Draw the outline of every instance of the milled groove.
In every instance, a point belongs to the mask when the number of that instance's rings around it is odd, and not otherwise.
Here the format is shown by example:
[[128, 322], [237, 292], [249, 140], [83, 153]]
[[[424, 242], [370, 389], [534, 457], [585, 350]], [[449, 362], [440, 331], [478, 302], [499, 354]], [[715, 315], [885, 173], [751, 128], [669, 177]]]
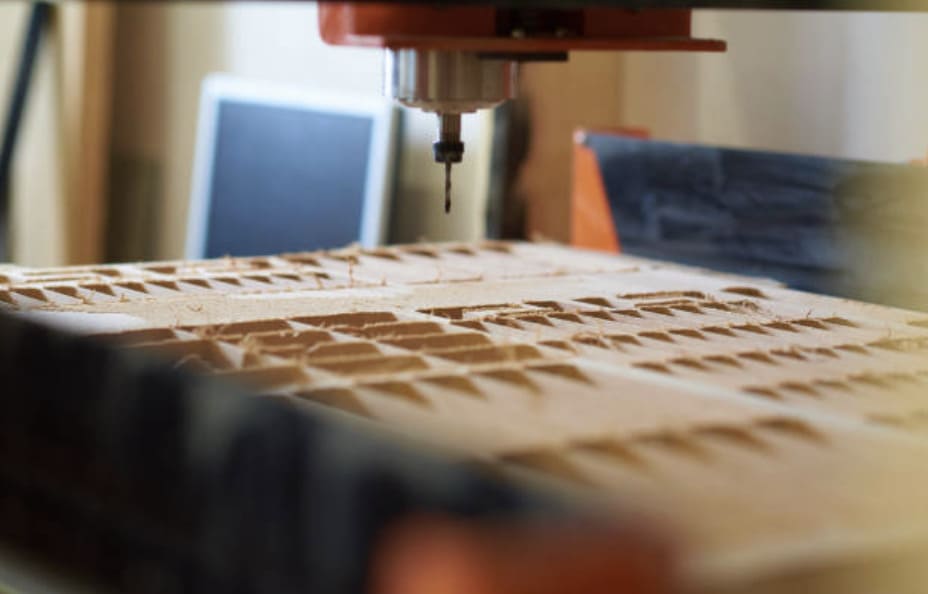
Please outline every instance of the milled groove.
[[[470, 379], [452, 375], [436, 376], [426, 360], [414, 355], [387, 355], [376, 345], [381, 344], [430, 355], [453, 363], [480, 366], [484, 377], [505, 382], [512, 386], [538, 393], [541, 386], [527, 375], [528, 371], [590, 385], [591, 379], [574, 366], [557, 362], [541, 363], [546, 358], [535, 346], [521, 344], [492, 344], [485, 334], [456, 332], [415, 335], [420, 331], [445, 330], [444, 326], [428, 321], [401, 322], [390, 312], [360, 312], [330, 316], [259, 319], [230, 323], [138, 330], [100, 336], [173, 361], [176, 365], [200, 372], [216, 373], [261, 389], [280, 389], [296, 385], [304, 392], [316, 384], [342, 377], [356, 382], [355, 386], [421, 403], [425, 402], [425, 395], [410, 382], [421, 381], [474, 397], [485, 397]], [[391, 383], [387, 380], [366, 381], [367, 377], [387, 377], [398, 373], [407, 378], [406, 383]], [[382, 337], [374, 342], [344, 340], [350, 335]]]
[[441, 333], [390, 339], [382, 337], [381, 342], [401, 348], [424, 352], [439, 352], [447, 350], [487, 347], [492, 344], [489, 338], [485, 334], [469, 333]]
[[[837, 326], [847, 327], [846, 319], [831, 317], [818, 319], [804, 318], [770, 321], [759, 321], [754, 323], [712, 324], [707, 325], [658, 327], [654, 329], [642, 330], [639, 323], [628, 332], [618, 334], [600, 329], [595, 332], [571, 330], [568, 326], [579, 325], [589, 325], [580, 316], [612, 322], [618, 322], [607, 310], [587, 311], [579, 310], [575, 312], [522, 312], [487, 316], [474, 320], [454, 322], [459, 326], [482, 331], [490, 331], [485, 324], [529, 332], [528, 323], [545, 327], [545, 331], [568, 340], [576, 340], [584, 344], [610, 348], [609, 343], [598, 339], [622, 336], [634, 336], [666, 342], [676, 342], [676, 339], [713, 340], [717, 337], [740, 339], [748, 339], [753, 336], [775, 337], [779, 334], [802, 335], [811, 331], [828, 331]], [[558, 323], [566, 323], [568, 327], [560, 328]], [[818, 337], [806, 334], [811, 339]], [[553, 338], [551, 334], [544, 335]]]
[[128, 345], [166, 341], [171, 341], [178, 338], [176, 331], [170, 328], [152, 328], [148, 329], [134, 330], [116, 333], [100, 334], [96, 337], [103, 340], [113, 340]]
[[[318, 385], [300, 386], [289, 392], [296, 396], [318, 392], [327, 393], [333, 391], [343, 396], [345, 390], [350, 390], [356, 399], [360, 402], [359, 392], [368, 398], [388, 398], [400, 400], [430, 410], [437, 395], [431, 387], [445, 388], [451, 395], [481, 400], [485, 399], [485, 395], [479, 390], [472, 380], [465, 376], [439, 375], [432, 374], [423, 376], [414, 375], [404, 380], [379, 377], [370, 378], [360, 377], [352, 381], [350, 386], [340, 385]], [[339, 379], [335, 376], [331, 376], [335, 382], [344, 382], [344, 379]]]
[[710, 297], [704, 292], [692, 290], [683, 290], [681, 291], [669, 291], [649, 292], [629, 293], [616, 295], [618, 298], [628, 300], [645, 300], [657, 299], [686, 298], [706, 301]]
[[473, 348], [461, 348], [431, 351], [432, 355], [459, 363], [472, 365], [486, 363], [494, 363], [519, 362], [544, 358], [543, 354], [535, 347], [527, 344], [512, 344], [510, 345], [492, 345]]
[[768, 299], [769, 297], [761, 290], [754, 287], [739, 286], [735, 287], [730, 287], [722, 289], [723, 292], [736, 294], [758, 299]]
[[292, 330], [292, 326], [284, 320], [276, 318], [262, 320], [246, 321], [204, 326], [188, 327], [182, 329], [194, 332], [201, 336], [207, 337], [240, 336], [253, 333], [257, 333]]
[[370, 312], [361, 312], [345, 313], [317, 316], [301, 316], [290, 318], [293, 321], [312, 326], [316, 326], [325, 328], [332, 327], [338, 327], [359, 328], [370, 325], [394, 322], [398, 321], [397, 317], [393, 312], [374, 311]]
[[361, 357], [369, 357], [381, 354], [381, 350], [376, 345], [369, 342], [323, 342], [308, 347], [302, 352], [300, 357], [302, 361], [309, 365], [322, 361], [338, 359], [347, 359]]
[[321, 264], [317, 257], [311, 254], [305, 253], [300, 254], [285, 254], [280, 256], [283, 260], [297, 265], [304, 266], [321, 267]]
[[656, 341], [668, 343], [672, 343], [675, 342], [673, 337], [667, 332], [659, 331], [644, 331], [637, 334], [640, 338], [653, 340]]
[[397, 250], [386, 248], [379, 248], [375, 249], [363, 250], [362, 254], [367, 256], [389, 260], [396, 261], [401, 261], [401, 257]]
[[[171, 291], [178, 292], [180, 291], [178, 284], [176, 280], [149, 280], [148, 283], [154, 286]], [[111, 286], [107, 285], [107, 291], [112, 295], [112, 290]]]
[[200, 364], [210, 371], [226, 370], [242, 367], [236, 360], [235, 354], [241, 352], [236, 347], [207, 339], [196, 339], [192, 340], [176, 339], [134, 345], [134, 349], [145, 354], [175, 361], [179, 364]]
[[519, 369], [507, 368], [499, 369], [487, 369], [476, 372], [476, 376], [500, 381], [515, 387], [523, 389], [535, 394], [541, 393], [541, 386], [530, 378], [525, 372]]
[[527, 310], [516, 304], [508, 303], [496, 304], [489, 304], [469, 306], [444, 307], [440, 308], [428, 308], [417, 310], [422, 313], [452, 320], [463, 320], [466, 314], [481, 314], [490, 315], [491, 312], [499, 316], [502, 312], [525, 311]]
[[379, 355], [381, 356], [364, 357], [336, 358], [308, 361], [309, 368], [318, 368], [337, 375], [348, 377], [379, 375], [386, 376], [408, 372], [425, 370], [429, 368], [429, 364], [419, 356], [391, 355]]
[[319, 404], [363, 417], [374, 418], [369, 408], [362, 402], [360, 398], [354, 390], [347, 388], [330, 388], [312, 388], [298, 391], [294, 393], [294, 398], [307, 400]]
[[633, 367], [649, 371], [665, 374], [672, 374], [671, 369], [666, 365], [662, 363], [650, 362], [641, 362], [637, 363], [633, 363]]
[[[908, 386], [928, 386], [928, 367], [904, 372], [887, 372], [881, 373], [871, 372], [812, 378], [804, 381], [787, 381], [766, 385], [753, 385], [742, 388], [745, 392], [769, 398], [781, 399], [789, 393], [814, 398], [820, 398], [826, 394], [837, 395], [858, 396], [871, 393], [875, 390], [892, 392]], [[886, 393], [879, 396], [885, 397]]]
[[[113, 285], [115, 287], [138, 293], [145, 295], [148, 295], [149, 291], [144, 282], [136, 281], [125, 281], [121, 282], [118, 282]], [[76, 292], [76, 287], [72, 287], [75, 289], [75, 294], [72, 296], [77, 296]]]
[[590, 385], [594, 383], [590, 377], [574, 365], [561, 363], [550, 363], [552, 364], [531, 365], [527, 370], [555, 376], [575, 382]]
[[620, 464], [632, 466], [637, 470], [644, 470], [647, 466], [645, 459], [628, 444], [619, 439], [613, 438], [596, 438], [594, 439], [583, 439], [574, 441], [570, 446], [571, 450], [581, 453], [587, 453], [607, 458]]
[[928, 337], [907, 337], [903, 338], [887, 338], [869, 342], [866, 346], [874, 348], [904, 353], [928, 351]]
[[[651, 295], [662, 300], [637, 302], [632, 309], [619, 307], [616, 301], [602, 296], [577, 298], [569, 302], [541, 301], [525, 301], [522, 306], [511, 304], [496, 304], [423, 309], [419, 312], [455, 320], [473, 319], [520, 329], [520, 321], [553, 326], [555, 320], [578, 323], [584, 323], [580, 316], [610, 321], [618, 321], [623, 317], [643, 319], [643, 314], [651, 314], [664, 317], [676, 317], [676, 312], [691, 315], [708, 315], [708, 311], [739, 316], [756, 313], [759, 308], [753, 301], [728, 301], [714, 300], [700, 292], [669, 292], [650, 294], [631, 294], [637, 299]], [[854, 324], [842, 318], [829, 318], [832, 322], [847, 326]], [[763, 333], [764, 329], [756, 325], [744, 324], [751, 331]], [[570, 305], [570, 303], [597, 307], [593, 310]], [[772, 326], [778, 321], [771, 321]], [[618, 297], [624, 299], [628, 295]]]
[[502, 465], [536, 472], [553, 478], [572, 483], [586, 485], [590, 484], [589, 477], [568, 460], [559, 451], [552, 449], [543, 449], [521, 452], [508, 453], [499, 456], [498, 461]]
[[397, 381], [384, 381], [382, 382], [364, 384], [363, 386], [391, 397], [400, 399], [422, 407], [430, 408], [432, 404], [429, 398], [420, 390], [413, 385], [409, 383]]
[[428, 321], [404, 321], [394, 322], [389, 322], [368, 324], [361, 327], [346, 327], [340, 331], [347, 333], [374, 339], [383, 339], [432, 334], [443, 332], [443, 328], [439, 323]]
[[751, 386], [741, 389], [744, 393], [763, 398], [773, 400], [783, 400], [783, 396], [777, 391], [771, 388], [765, 387], [760, 387]]
[[588, 305], [592, 305], [605, 308], [611, 308], [615, 306], [613, 302], [603, 297], [586, 297], [575, 299], [574, 301]]
[[445, 251], [449, 253], [460, 255], [473, 257], [478, 256], [478, 252], [474, 249], [466, 244], [461, 245], [446, 247]]
[[[730, 368], [740, 368], [746, 363], [755, 363], [771, 366], [803, 364], [814, 364], [812, 357], [825, 357], [838, 360], [845, 359], [849, 355], [866, 356], [874, 360], [886, 360], [885, 355], [880, 357], [872, 350], [877, 348], [896, 353], [908, 353], [928, 351], [928, 338], [903, 338], [892, 340], [883, 340], [856, 345], [840, 344], [832, 348], [824, 347], [793, 346], [787, 349], [779, 348], [738, 352], [732, 351], [704, 354], [668, 359], [655, 359], [633, 362], [635, 366], [641, 367], [675, 365], [705, 372], [730, 373]], [[623, 335], [599, 334], [578, 334], [571, 337], [571, 342], [611, 350], [627, 350], [644, 345], [639, 339], [647, 339], [658, 342], [677, 343], [676, 337], [712, 342], [706, 335], [715, 331], [714, 327], [706, 327], [698, 330], [649, 331]]]
[[29, 287], [15, 287], [10, 290], [11, 293], [33, 300], [44, 303], [48, 303], [50, 301], [42, 289]]
[[300, 331], [287, 330], [280, 332], [262, 332], [250, 333], [241, 337], [242, 344], [251, 350], [264, 351], [273, 351], [277, 349], [297, 348], [304, 350], [321, 343], [333, 342], [335, 338], [331, 333], [321, 330], [308, 330]]
[[417, 380], [424, 383], [430, 384], [472, 397], [485, 398], [485, 396], [477, 387], [472, 380], [465, 376], [444, 375], [440, 376], [425, 377]]
[[48, 290], [83, 303], [116, 298], [122, 301], [149, 300], [167, 295], [182, 296], [187, 294], [268, 291], [278, 291], [286, 289], [323, 289], [322, 281], [332, 278], [325, 272], [273, 267], [269, 261], [240, 259], [227, 266], [217, 266], [208, 261], [177, 265], [127, 266], [127, 274], [117, 268], [99, 267], [69, 274], [52, 271], [46, 274], [31, 272], [19, 279], [10, 279], [10, 290], [30, 298], [44, 290]]
[[741, 426], [720, 424], [718, 425], [709, 425], [695, 428], [693, 432], [698, 438], [703, 439], [709, 442], [717, 442], [723, 445], [764, 452], [770, 451], [771, 446], [749, 429]]
[[868, 415], [867, 420], [876, 425], [902, 430], [923, 436], [928, 436], [928, 408], [923, 408], [902, 414], [874, 414]]
[[505, 255], [513, 255], [513, 248], [511, 244], [501, 241], [483, 241], [478, 244], [479, 249], [494, 252]]
[[[696, 425], [686, 429], [652, 431], [623, 436], [608, 436], [574, 439], [563, 447], [543, 447], [504, 453], [498, 456], [499, 463], [541, 473], [554, 478], [587, 485], [596, 484], [596, 475], [585, 471], [577, 462], [575, 456], [593, 456], [602, 463], [613, 464], [634, 472], [649, 474], [658, 463], [658, 457], [666, 457], [684, 464], [696, 465], [703, 469], [713, 467], [727, 456], [727, 452], [737, 451], [774, 460], [778, 451], [792, 443], [823, 447], [829, 446], [825, 434], [811, 426], [808, 422], [794, 417], [776, 416], [761, 418], [745, 423], [724, 423]], [[928, 421], [928, 410], [924, 418]]]
[[480, 322], [476, 320], [470, 320], [466, 321], [456, 321], [451, 323], [457, 327], [484, 332], [488, 332], [487, 328]]
[[774, 417], [757, 421], [754, 425], [758, 431], [760, 431], [767, 435], [772, 435], [783, 436], [802, 441], [812, 442], [821, 445], [825, 444], [828, 441], [823, 433], [815, 429], [807, 422], [796, 418], [786, 417]]
[[[76, 286], [64, 285], [49, 285], [44, 287], [45, 290], [55, 295], [62, 296], [66, 298], [80, 302], [83, 300], [80, 292]], [[57, 300], [54, 296], [51, 300], [55, 301]]]
[[[187, 277], [183, 278], [179, 278], [177, 281], [182, 291], [189, 292], [191, 291], [190, 287], [194, 287], [194, 290], [199, 289], [213, 290], [215, 288], [206, 278], [192, 277]], [[119, 286], [123, 283], [118, 283], [117, 286]]]
[[639, 452], [644, 452], [646, 457], [648, 451], [665, 453], [680, 458], [685, 458], [700, 461], [706, 461], [709, 457], [707, 451], [694, 434], [684, 434], [674, 431], [661, 431], [636, 436], [627, 440], [624, 444]]
[[401, 248], [401, 251], [408, 255], [425, 257], [432, 259], [437, 259], [441, 257], [440, 251], [434, 249], [423, 247], [412, 246]]
[[310, 378], [301, 365], [283, 365], [281, 366], [254, 367], [239, 369], [218, 373], [217, 377], [239, 382], [254, 389], [262, 390], [279, 389], [289, 386], [305, 384]]

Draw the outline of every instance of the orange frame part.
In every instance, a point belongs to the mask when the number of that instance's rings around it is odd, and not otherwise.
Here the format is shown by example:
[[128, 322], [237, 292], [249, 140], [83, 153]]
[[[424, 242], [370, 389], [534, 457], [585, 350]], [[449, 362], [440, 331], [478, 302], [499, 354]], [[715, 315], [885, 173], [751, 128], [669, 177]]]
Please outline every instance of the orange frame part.
[[385, 4], [381, 3], [321, 2], [319, 9], [319, 23], [321, 38], [329, 44], [393, 48], [433, 49], [508, 54], [539, 54], [565, 52], [573, 50], [661, 50], [724, 51], [726, 46], [723, 41], [694, 39], [691, 34], [691, 12], [685, 9], [636, 11], [625, 9], [592, 7], [554, 13], [554, 31], [546, 34], [520, 34], [505, 23], [513, 11], [493, 6], [440, 6], [421, 4]]
[[669, 594], [675, 591], [675, 554], [670, 542], [652, 527], [639, 520], [637, 526], [583, 525], [487, 525], [473, 521], [414, 517], [400, 522], [387, 532], [374, 553], [368, 594], [618, 594], [622, 592], [641, 594]]
[[[571, 245], [575, 247], [613, 253], [620, 253], [621, 245], [617, 229], [611, 210], [599, 162], [595, 152], [585, 145], [587, 130], [578, 130], [574, 135], [572, 185], [570, 211]], [[644, 139], [649, 138], [649, 133], [643, 130], [619, 128], [621, 129], [601, 129], [595, 131]]]

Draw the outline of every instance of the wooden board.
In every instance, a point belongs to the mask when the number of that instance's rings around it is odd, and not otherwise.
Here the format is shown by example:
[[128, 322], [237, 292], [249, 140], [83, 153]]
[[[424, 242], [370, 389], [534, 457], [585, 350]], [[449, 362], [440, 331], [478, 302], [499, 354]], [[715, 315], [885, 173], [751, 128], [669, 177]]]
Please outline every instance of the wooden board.
[[761, 584], [794, 592], [799, 579], [810, 592], [903, 591], [898, 579], [915, 588], [925, 576], [916, 562], [889, 574], [879, 559], [903, 559], [928, 543], [928, 484], [923, 469], [928, 447], [928, 315], [790, 291], [776, 285], [625, 256], [609, 256], [545, 245], [489, 243], [469, 245], [423, 245], [365, 250], [352, 249], [268, 257], [49, 269], [5, 269], [0, 277], [0, 302], [7, 309], [119, 341], [129, 348], [174, 360], [177, 365], [252, 385], [258, 391], [340, 411], [367, 424], [468, 459], [483, 461], [515, 476], [557, 481], [622, 507], [638, 510], [670, 528], [681, 540], [686, 581], [697, 591], [760, 591]]

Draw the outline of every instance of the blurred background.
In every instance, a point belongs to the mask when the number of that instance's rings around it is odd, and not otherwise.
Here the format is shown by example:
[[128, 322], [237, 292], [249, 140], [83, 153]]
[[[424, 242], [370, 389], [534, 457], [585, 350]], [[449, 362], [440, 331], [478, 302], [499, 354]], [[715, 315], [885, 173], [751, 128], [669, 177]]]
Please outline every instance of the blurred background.
[[[431, 161], [431, 146], [435, 133], [434, 116], [406, 110], [400, 120], [394, 178], [395, 196], [385, 241], [472, 240], [491, 234], [568, 240], [572, 134], [577, 127], [641, 127], [659, 139], [765, 149], [885, 162], [906, 162], [926, 155], [928, 145], [928, 82], [923, 61], [928, 54], [928, 15], [704, 12], [695, 15], [694, 35], [728, 40], [730, 50], [723, 54], [574, 53], [568, 63], [530, 64], [522, 70], [520, 102], [505, 108], [506, 117], [485, 113], [465, 117], [466, 159], [454, 172], [455, 207], [447, 217], [442, 210], [442, 168]], [[324, 46], [317, 31], [317, 9], [313, 3], [92, 3], [58, 4], [39, 55], [13, 168], [11, 188], [11, 258], [16, 264], [42, 266], [120, 260], [178, 258], [185, 253], [201, 84], [206, 75], [216, 72], [332, 93], [380, 97], [382, 81], [380, 50]], [[0, 105], [8, 100], [30, 3], [14, 1], [0, 4]], [[504, 200], [506, 214], [488, 218], [488, 201]]]

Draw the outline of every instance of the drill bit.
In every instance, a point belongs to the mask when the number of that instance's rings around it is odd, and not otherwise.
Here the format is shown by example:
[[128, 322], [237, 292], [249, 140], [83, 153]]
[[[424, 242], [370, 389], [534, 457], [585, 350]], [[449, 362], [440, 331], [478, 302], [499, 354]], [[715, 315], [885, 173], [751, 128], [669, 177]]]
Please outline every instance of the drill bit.
[[445, 212], [449, 214], [451, 207], [451, 168], [454, 163], [460, 163], [463, 157], [464, 145], [460, 140], [461, 120], [461, 114], [439, 113], [439, 138], [433, 145], [434, 158], [437, 163], [443, 163], [445, 168]]
[[445, 160], [445, 199], [444, 204], [445, 214], [450, 213], [451, 205], [451, 174], [452, 160]]

